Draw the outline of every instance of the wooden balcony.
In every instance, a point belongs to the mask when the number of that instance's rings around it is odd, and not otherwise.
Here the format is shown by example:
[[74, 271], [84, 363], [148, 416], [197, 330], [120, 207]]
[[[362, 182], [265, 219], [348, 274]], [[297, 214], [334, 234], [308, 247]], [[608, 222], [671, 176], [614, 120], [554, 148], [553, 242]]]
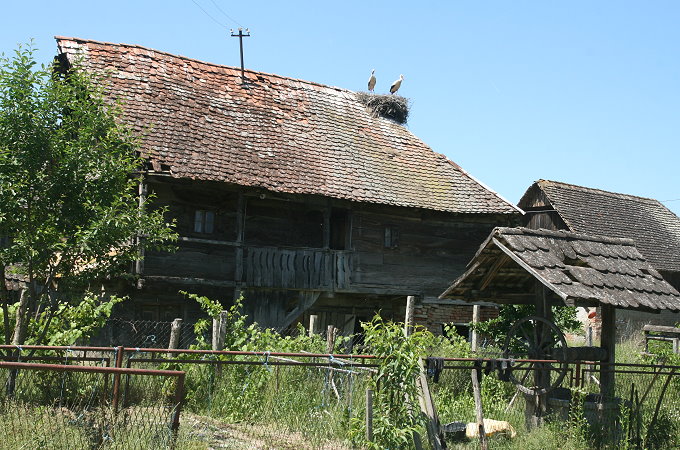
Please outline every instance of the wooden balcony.
[[262, 247], [244, 246], [243, 276], [246, 286], [257, 287], [314, 290], [327, 290], [344, 289], [349, 286], [351, 269], [350, 264], [351, 252], [345, 251], [317, 249], [291, 249], [275, 247]]

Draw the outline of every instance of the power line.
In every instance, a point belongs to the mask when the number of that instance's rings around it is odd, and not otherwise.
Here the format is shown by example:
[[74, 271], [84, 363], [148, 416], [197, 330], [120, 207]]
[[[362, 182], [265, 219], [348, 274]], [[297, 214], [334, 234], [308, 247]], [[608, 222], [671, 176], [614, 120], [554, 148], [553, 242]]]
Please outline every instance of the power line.
[[678, 199], [661, 200], [662, 204], [663, 203], [669, 202], [680, 201], [680, 198], [676, 198]]
[[221, 27], [227, 29], [228, 27], [216, 19], [206, 10], [198, 3], [197, 4], [196, 0], [192, 0], [193, 3], [199, 8], [214, 22]]
[[237, 21], [226, 13], [215, 1], [216, 0], [211, 0], [211, 1], [213, 4], [223, 15], [236, 24], [240, 27], [243, 28], [243, 26]]

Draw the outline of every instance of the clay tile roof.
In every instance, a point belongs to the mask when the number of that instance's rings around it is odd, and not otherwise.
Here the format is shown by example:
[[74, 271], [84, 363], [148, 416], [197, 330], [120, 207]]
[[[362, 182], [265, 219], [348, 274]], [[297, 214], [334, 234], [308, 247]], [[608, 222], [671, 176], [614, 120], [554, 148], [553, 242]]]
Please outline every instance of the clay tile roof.
[[572, 232], [633, 239], [640, 252], [656, 269], [676, 272], [680, 272], [680, 218], [657, 200], [612, 192], [547, 180], [539, 180], [530, 187], [518, 204], [520, 208], [526, 208], [529, 197], [539, 188]]
[[107, 74], [107, 95], [123, 103], [124, 118], [142, 137], [143, 150], [154, 170], [167, 172], [174, 177], [217, 181], [293, 194], [311, 194], [355, 201], [465, 213], [519, 214], [518, 209], [479, 182], [443, 155], [436, 153], [405, 128], [387, 119], [373, 117], [349, 90], [258, 72], [246, 71], [247, 84], [242, 84], [239, 69], [207, 63], [134, 45], [106, 43], [75, 38], [57, 37], [59, 51], [72, 61], [82, 55], [87, 70]]
[[[654, 310], [680, 310], [680, 293], [663, 279], [636, 249], [634, 241], [629, 239], [587, 235], [562, 230], [558, 231], [500, 227], [494, 229], [468, 266], [469, 270], [460, 277], [442, 294], [441, 298], [453, 298], [474, 301], [493, 301], [499, 303], [527, 302], [533, 299], [536, 280], [540, 281], [557, 297], [570, 306], [608, 304], [623, 308]], [[504, 264], [498, 264], [504, 258]]]

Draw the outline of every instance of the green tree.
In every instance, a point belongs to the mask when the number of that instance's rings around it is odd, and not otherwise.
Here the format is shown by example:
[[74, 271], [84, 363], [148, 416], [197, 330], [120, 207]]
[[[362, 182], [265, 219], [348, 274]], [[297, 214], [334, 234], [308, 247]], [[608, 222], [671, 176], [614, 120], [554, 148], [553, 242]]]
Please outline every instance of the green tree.
[[[153, 248], [166, 248], [175, 235], [171, 224], [165, 221], [163, 209], [147, 207], [148, 198], [140, 202], [138, 187], [141, 181], [143, 164], [135, 137], [119, 118], [119, 108], [107, 102], [102, 92], [102, 82], [75, 64], [67, 70], [58, 65], [37, 67], [31, 47], [19, 47], [12, 58], [0, 57], [0, 236], [4, 237], [0, 248], [0, 288], [5, 342], [18, 345], [27, 341], [41, 344], [57, 316], [80, 304], [96, 282], [128, 272], [133, 261], [139, 258], [141, 245]], [[5, 288], [5, 271], [23, 279], [25, 288], [17, 305], [12, 303]], [[105, 313], [109, 308], [88, 308]], [[14, 314], [14, 324], [9, 323]]]
[[[528, 316], [536, 315], [536, 309], [535, 305], [501, 305], [499, 308], [499, 314], [497, 318], [475, 324], [471, 324], [481, 333], [492, 339], [498, 345], [503, 345], [506, 337], [512, 326], [519, 320]], [[576, 308], [564, 306], [562, 307], [552, 306], [553, 323], [563, 332], [579, 332], [582, 328], [582, 324], [578, 320], [576, 316]]]

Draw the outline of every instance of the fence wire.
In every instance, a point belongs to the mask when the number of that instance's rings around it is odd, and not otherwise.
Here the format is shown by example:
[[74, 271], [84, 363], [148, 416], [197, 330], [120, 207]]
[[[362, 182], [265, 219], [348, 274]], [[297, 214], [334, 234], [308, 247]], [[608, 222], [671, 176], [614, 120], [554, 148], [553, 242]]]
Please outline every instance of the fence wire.
[[65, 449], [92, 448], [165, 448], [176, 445], [180, 448], [185, 446], [186, 439], [177, 433], [183, 378], [178, 372], [144, 372], [87, 365], [77, 366], [50, 364], [0, 362], [0, 449], [35, 449], [42, 448]]
[[[571, 363], [566, 365], [566, 374], [556, 388], [546, 394], [547, 411], [543, 416], [543, 423], [557, 431], [554, 435], [569, 438], [578, 435], [585, 448], [615, 447], [620, 448], [680, 448], [680, 367], [646, 364], [616, 364], [610, 365]], [[437, 378], [438, 382], [430, 381], [430, 386], [441, 424], [449, 426], [448, 442], [471, 448], [478, 446], [478, 441], [465, 439], [465, 425], [476, 422], [475, 406], [472, 394], [471, 372], [476, 369], [481, 379], [482, 402], [484, 418], [508, 423], [513, 429], [502, 429], [500, 441], [494, 441], [494, 446], [504, 448], [523, 448], [523, 442], [533, 429], [536, 397], [521, 392], [514, 383], [508, 381], [507, 374], [495, 360], [474, 361], [450, 358]], [[600, 395], [601, 369], [613, 370], [615, 383], [613, 395]], [[531, 388], [534, 375], [533, 370], [527, 370], [528, 377], [524, 377], [521, 372], [513, 374], [516, 380]], [[551, 381], [557, 380], [557, 371], [552, 369]]]
[[219, 445], [227, 448], [260, 449], [353, 449], [349, 442], [350, 420], [363, 416], [365, 391], [369, 369], [357, 366], [355, 361], [324, 357], [283, 357], [266, 353], [257, 355], [243, 355], [187, 354], [170, 359], [150, 358], [145, 354], [134, 355], [127, 363], [132, 367], [170, 367], [184, 370], [187, 374], [187, 402], [183, 422], [193, 440], [202, 442], [210, 448]]

